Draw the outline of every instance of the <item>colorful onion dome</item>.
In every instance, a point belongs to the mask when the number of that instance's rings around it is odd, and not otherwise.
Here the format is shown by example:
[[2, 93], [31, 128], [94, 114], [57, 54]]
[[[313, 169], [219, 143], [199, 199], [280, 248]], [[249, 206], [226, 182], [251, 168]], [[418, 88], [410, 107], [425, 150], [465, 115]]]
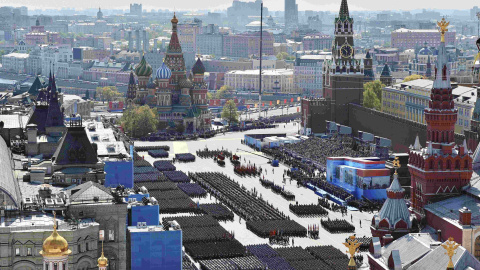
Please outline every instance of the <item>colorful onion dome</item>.
[[150, 77], [153, 72], [152, 68], [146, 61], [144, 56], [142, 56], [142, 58], [140, 62], [135, 69], [135, 74], [138, 76], [148, 77], [149, 75]]
[[197, 61], [192, 69], [193, 74], [204, 74], [206, 69], [205, 68], [201, 60], [200, 59], [199, 57], [197, 60]]
[[172, 74], [171, 70], [168, 67], [165, 63], [164, 61], [162, 65], [162, 66], [156, 70], [156, 79], [161, 80], [165, 80], [170, 79], [170, 78]]
[[193, 88], [193, 84], [192, 81], [186, 78], [182, 78], [181, 80], [180, 78], [179, 85], [181, 89], [188, 88]]

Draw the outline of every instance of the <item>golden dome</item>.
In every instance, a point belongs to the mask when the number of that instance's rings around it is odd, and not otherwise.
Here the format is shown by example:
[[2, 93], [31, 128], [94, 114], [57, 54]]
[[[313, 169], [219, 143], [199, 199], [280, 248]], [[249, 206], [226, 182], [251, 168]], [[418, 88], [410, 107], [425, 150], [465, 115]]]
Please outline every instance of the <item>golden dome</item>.
[[176, 16], [174, 11], [174, 16], [172, 20], [171, 19], [171, 23], [173, 23], [177, 24], [178, 22], [178, 18], [177, 20]]
[[108, 260], [105, 256], [104, 258], [103, 245], [103, 240], [102, 242], [102, 250], [101, 257], [97, 259], [98, 265], [96, 266], [101, 267], [107, 267], [108, 265]]
[[53, 257], [69, 255], [71, 251], [68, 247], [68, 242], [60, 235], [58, 233], [56, 229], [57, 228], [56, 223], [56, 217], [54, 212], [54, 222], [53, 231], [51, 235], [45, 239], [42, 249], [40, 252], [41, 255], [45, 257]]

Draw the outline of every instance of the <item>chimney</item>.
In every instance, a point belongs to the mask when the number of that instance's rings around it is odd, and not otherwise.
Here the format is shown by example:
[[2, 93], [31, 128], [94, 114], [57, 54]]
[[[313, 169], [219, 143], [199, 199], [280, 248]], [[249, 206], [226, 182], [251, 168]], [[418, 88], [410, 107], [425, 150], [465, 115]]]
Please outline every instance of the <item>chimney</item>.
[[467, 226], [471, 225], [471, 211], [466, 207], [464, 207], [459, 210], [459, 220], [460, 224]]
[[439, 243], [440, 242], [442, 242], [442, 236], [441, 238], [442, 234], [441, 236], [441, 230], [437, 230], [437, 235]]
[[370, 240], [369, 251], [370, 253], [373, 257], [378, 258], [381, 256], [381, 245], [380, 238], [378, 237], [372, 237], [371, 242]]
[[394, 239], [392, 235], [390, 234], [386, 234], [383, 238], [383, 246], [386, 246], [394, 241]]

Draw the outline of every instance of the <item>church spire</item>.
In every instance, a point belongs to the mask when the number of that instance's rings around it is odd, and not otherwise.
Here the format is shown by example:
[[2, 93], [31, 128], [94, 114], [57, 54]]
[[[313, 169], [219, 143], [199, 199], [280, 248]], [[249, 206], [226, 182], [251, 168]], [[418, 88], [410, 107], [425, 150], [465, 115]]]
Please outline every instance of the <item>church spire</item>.
[[[448, 58], [446, 52], [444, 35], [448, 30], [447, 28], [450, 22], [446, 22], [445, 18], [442, 18], [441, 22], [437, 22], [438, 27], [441, 34], [441, 42], [438, 51], [437, 61], [435, 67], [435, 78], [433, 86], [434, 89], [446, 89], [451, 88], [450, 79], [450, 68], [448, 64]], [[452, 103], [452, 109], [453, 107], [453, 101]]]
[[349, 12], [347, 0], [342, 0], [342, 1], [339, 14], [339, 18], [342, 20], [349, 18]]

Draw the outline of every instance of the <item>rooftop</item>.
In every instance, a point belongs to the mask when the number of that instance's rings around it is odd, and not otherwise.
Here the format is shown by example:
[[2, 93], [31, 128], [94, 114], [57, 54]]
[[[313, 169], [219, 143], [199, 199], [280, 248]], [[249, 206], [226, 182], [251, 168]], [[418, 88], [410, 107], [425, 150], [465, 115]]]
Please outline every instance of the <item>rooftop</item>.
[[[106, 202], [110, 203], [113, 199], [110, 190], [102, 185], [89, 181], [85, 183], [68, 190], [67, 192], [70, 194], [70, 204], [85, 203], [89, 203], [93, 202], [97, 203]], [[97, 202], [95, 198], [99, 198]]]
[[8, 57], [21, 58], [25, 58], [25, 59], [29, 57], [29, 54], [27, 53], [12, 53], [2, 56], [4, 57]]
[[459, 221], [459, 210], [464, 207], [467, 207], [472, 212], [471, 221], [472, 225], [480, 225], [480, 201], [467, 195], [463, 195], [451, 198], [441, 201], [430, 204], [425, 206], [425, 210], [429, 211], [441, 218], [460, 228], [463, 228]]
[[10, 151], [3, 138], [4, 137], [0, 137], [0, 190], [7, 195], [6, 202], [8, 206], [19, 208], [20, 207], [21, 195], [19, 185], [13, 174], [13, 170], [11, 160], [11, 156]]
[[[116, 140], [113, 130], [109, 128], [105, 129], [102, 122], [84, 122], [87, 128], [85, 129], [88, 137], [91, 143], [97, 143], [97, 155], [101, 157], [102, 156], [112, 156], [122, 154], [126, 156], [130, 156], [129, 155], [123, 143]], [[95, 130], [91, 130], [87, 127], [91, 127], [91, 126], [95, 127]]]
[[305, 60], [324, 60], [331, 59], [332, 57], [331, 53], [329, 54], [312, 55], [306, 55], [300, 56], [300, 59]]
[[[410, 32], [413, 33], [439, 33], [437, 29], [411, 29], [402, 28], [398, 29], [391, 32], [404, 33]], [[448, 32], [446, 33], [450, 33], [452, 32]], [[454, 30], [453, 32], [455, 32]]]
[[8, 129], [19, 128], [25, 128], [28, 121], [29, 116], [19, 115], [0, 115], [0, 122], [1, 120], [4, 124], [4, 128]]
[[129, 231], [134, 233], [149, 232], [155, 231], [156, 232], [160, 231], [164, 231], [163, 226], [148, 226], [144, 227], [128, 226], [128, 229]]

